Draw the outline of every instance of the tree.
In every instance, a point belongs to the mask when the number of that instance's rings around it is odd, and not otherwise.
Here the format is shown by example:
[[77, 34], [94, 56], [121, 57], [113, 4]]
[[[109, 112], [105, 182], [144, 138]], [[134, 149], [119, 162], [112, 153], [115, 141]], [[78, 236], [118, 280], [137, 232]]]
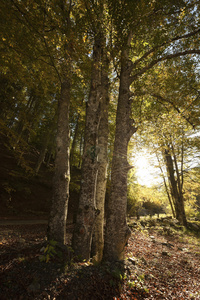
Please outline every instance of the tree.
[[130, 118], [131, 108], [129, 98], [130, 93], [129, 86], [129, 79], [131, 70], [128, 66], [128, 56], [126, 49], [122, 53], [121, 64], [120, 83], [118, 103], [117, 109], [115, 138], [111, 174], [111, 185], [110, 196], [108, 204], [108, 210], [106, 222], [104, 253], [104, 259], [109, 260], [114, 260], [123, 259], [123, 250], [130, 235], [130, 231], [126, 223], [127, 183], [127, 174], [129, 169], [131, 168], [127, 160], [127, 154], [128, 144], [132, 135], [137, 130], [134, 126], [134, 121]]
[[[148, 71], [163, 61], [170, 60], [188, 54], [200, 54], [197, 48], [188, 49], [188, 45], [185, 45], [184, 41], [190, 42], [192, 37], [198, 36], [199, 30], [195, 28], [192, 32], [186, 33], [174, 23], [176, 19], [181, 18], [183, 9], [190, 9], [191, 14], [194, 7], [184, 6], [183, 2], [171, 3], [164, 1], [160, 2], [148, 3], [144, 6], [142, 2], [137, 5], [125, 0], [122, 6], [121, 2], [116, 9], [116, 28], [118, 37], [125, 34], [125, 38], [122, 43], [121, 56], [120, 84], [116, 122], [115, 144], [114, 149], [112, 167], [111, 192], [109, 203], [109, 211], [106, 223], [104, 260], [114, 260], [123, 259], [124, 251], [124, 247], [129, 236], [129, 232], [126, 223], [126, 208], [127, 186], [127, 173], [130, 168], [127, 162], [127, 155], [128, 143], [132, 135], [136, 130], [133, 119], [131, 119], [131, 95], [130, 88], [131, 84]], [[195, 37], [191, 44], [195, 46]], [[188, 24], [188, 31], [192, 27]], [[153, 24], [153, 31], [152, 25], [148, 27], [149, 24]], [[166, 36], [166, 30], [169, 34]], [[185, 46], [187, 50], [183, 49]]]
[[[0, 113], [3, 118], [3, 127], [14, 129], [15, 141], [25, 140], [27, 145], [37, 143], [42, 146], [41, 132], [45, 125], [45, 119], [52, 120], [55, 112], [58, 116], [57, 142], [53, 205], [49, 222], [49, 237], [65, 244], [65, 231], [69, 185], [69, 122], [74, 133], [74, 145], [76, 141], [75, 120], [77, 116], [77, 103], [87, 98], [89, 76], [91, 85], [87, 105], [82, 166], [82, 177], [79, 206], [73, 241], [73, 246], [76, 254], [89, 259], [94, 226], [99, 229], [101, 244], [95, 255], [101, 260], [103, 228], [103, 204], [99, 216], [95, 201], [101, 193], [100, 204], [104, 202], [106, 169], [108, 80], [107, 59], [110, 55], [112, 59], [110, 78], [112, 82], [119, 77], [119, 90], [115, 128], [114, 150], [109, 149], [109, 155], [113, 154], [111, 173], [111, 184], [105, 235], [104, 260], [123, 259], [125, 245], [129, 235], [129, 231], [126, 222], [127, 192], [127, 174], [131, 167], [127, 158], [129, 140], [141, 124], [138, 120], [138, 114], [144, 103], [150, 108], [146, 110], [146, 119], [151, 118], [152, 113], [164, 116], [163, 108], [170, 112], [170, 106], [183, 118], [192, 125], [199, 121], [198, 107], [199, 91], [195, 80], [189, 79], [191, 86], [185, 86], [185, 79], [179, 76], [178, 84], [184, 86], [184, 91], [180, 89], [177, 94], [176, 85], [163, 70], [167, 70], [173, 74], [175, 69], [187, 71], [186, 77], [197, 72], [197, 56], [199, 52], [199, 4], [189, 0], [165, 1], [136, 1], [129, 0], [117, 1], [113, 0], [89, 1], [80, 0], [75, 2], [62, 0], [50, 2], [37, 1], [3, 0], [0, 5], [3, 9], [1, 15], [3, 65], [1, 69], [5, 97], [11, 105], [3, 104], [5, 111]], [[178, 160], [178, 154], [168, 135], [164, 147], [168, 159], [170, 154], [174, 162]], [[185, 104], [180, 100], [183, 93], [187, 94]], [[191, 87], [195, 92], [191, 98], [189, 92]], [[56, 112], [55, 105], [58, 99], [58, 111]], [[69, 115], [69, 101], [72, 108]], [[174, 89], [177, 96], [172, 97]], [[80, 145], [82, 145], [82, 139], [79, 135]], [[99, 218], [99, 225], [94, 225]]]
[[[48, 63], [41, 62], [37, 56], [39, 51], [44, 51], [44, 45], [37, 43], [41, 36], [37, 30], [39, 25], [39, 9], [34, 10], [38, 15], [38, 19], [33, 21], [33, 11], [26, 2], [20, 3], [17, 1], [1, 1], [1, 33], [2, 41], [1, 45], [2, 57], [1, 76], [9, 78], [10, 82], [14, 83], [12, 93], [8, 92], [7, 88], [3, 89], [4, 93], [2, 97], [7, 106], [5, 113], [7, 118], [3, 117], [3, 121], [5, 125], [4, 129], [9, 127], [9, 138], [11, 148], [15, 149], [14, 154], [18, 159], [18, 163], [24, 168], [26, 172], [34, 173], [30, 163], [24, 155], [34, 145], [43, 122], [49, 113], [50, 110], [53, 115], [55, 113], [54, 96], [57, 92], [56, 85], [51, 85], [50, 81], [56, 82], [55, 74], [50, 72], [50, 67]], [[44, 73], [46, 75], [44, 80]]]
[[[72, 2], [66, 3], [62, 0], [57, 5], [53, 3], [38, 3], [34, 1], [31, 3], [12, 0], [10, 6], [12, 14], [18, 21], [20, 25], [20, 29], [24, 29], [25, 33], [20, 30], [20, 33], [17, 33], [17, 37], [23, 34], [23, 38], [27, 41], [26, 49], [28, 58], [30, 62], [36, 60], [37, 63], [33, 71], [37, 72], [39, 68], [39, 61], [51, 67], [54, 72], [53, 85], [60, 83], [60, 98], [58, 102], [58, 123], [56, 143], [55, 175], [53, 185], [53, 200], [48, 229], [48, 235], [49, 239], [53, 239], [63, 244], [65, 243], [66, 236], [66, 232], [65, 228], [66, 224], [68, 199], [69, 195], [69, 149], [70, 145], [69, 128], [69, 113], [70, 91], [70, 74], [72, 63], [72, 54], [74, 51], [72, 44], [71, 18], [72, 8]], [[13, 50], [18, 50], [22, 58], [25, 56], [20, 39], [15, 38], [14, 42]], [[61, 21], [63, 22], [61, 30], [59, 25]]]
[[164, 113], [165, 107], [162, 115], [160, 109], [160, 116], [155, 115], [155, 120], [152, 113], [152, 119], [148, 123], [145, 132], [145, 145], [157, 156], [158, 164], [171, 207], [174, 218], [175, 217], [179, 220], [181, 224], [186, 226], [187, 224], [185, 209], [185, 194], [187, 190], [185, 183], [188, 181], [188, 176], [186, 170], [191, 169], [191, 163], [190, 161], [196, 151], [191, 146], [191, 137], [190, 139], [191, 126], [184, 118], [180, 118], [180, 114], [172, 109], [168, 111], [168, 114]]
[[97, 174], [97, 159], [98, 151], [97, 146], [98, 132], [100, 117], [100, 105], [101, 93], [100, 91], [101, 79], [100, 75], [101, 53], [102, 42], [100, 32], [97, 32], [94, 39], [93, 58], [91, 77], [91, 85], [90, 92], [87, 104], [86, 119], [84, 142], [83, 158], [82, 163], [82, 181], [79, 202], [79, 206], [73, 238], [73, 247], [75, 254], [80, 256], [85, 259], [89, 259], [90, 255], [92, 236], [95, 219], [97, 213], [95, 205], [95, 194]]
[[[175, 210], [176, 217], [180, 222], [181, 224], [185, 226], [187, 225], [187, 221], [184, 207], [183, 190], [183, 174], [181, 174], [182, 178], [182, 180], [181, 180], [179, 172], [175, 153], [173, 153], [173, 159], [170, 152], [170, 148], [168, 145], [168, 149], [164, 149], [164, 155], [166, 163], [166, 166], [171, 193], [172, 198]], [[175, 178], [175, 174], [176, 172], [176, 176]]]
[[[102, 256], [103, 237], [104, 215], [104, 206], [106, 181], [108, 130], [108, 64], [106, 50], [107, 37], [106, 28], [106, 23], [107, 19], [106, 12], [106, 1], [84, 3], [87, 12], [87, 16], [90, 22], [88, 25], [93, 42], [93, 50], [91, 74], [91, 83], [89, 97], [87, 102], [85, 131], [84, 140], [84, 147], [82, 163], [82, 176], [77, 219], [73, 236], [73, 247], [76, 254], [86, 259], [90, 257], [92, 238], [95, 225], [94, 241], [96, 236], [101, 237], [101, 241], [97, 240], [93, 244], [96, 256]], [[95, 226], [96, 219], [97, 221]]]
[[[144, 118], [143, 123], [143, 127], [147, 140], [151, 137], [148, 144], [150, 147], [154, 144], [152, 151], [156, 154], [166, 190], [173, 214], [181, 223], [186, 225], [186, 221], [183, 196], [183, 193], [185, 193], [184, 182], [187, 176], [184, 171], [187, 165], [189, 154], [188, 152], [190, 144], [188, 138], [189, 131], [198, 127], [198, 118], [196, 108], [199, 104], [197, 65], [195, 59], [189, 59], [185, 57], [183, 61], [179, 59], [173, 62], [169, 61], [166, 66], [162, 63], [159, 69], [146, 75], [143, 82], [139, 83], [140, 88], [138, 90], [142, 105], [140, 109]], [[168, 171], [168, 176], [166, 176], [165, 170], [166, 166]], [[162, 153], [160, 157], [158, 153]], [[164, 162], [162, 158], [164, 156]], [[169, 185], [167, 182], [169, 179]]]
[[62, 244], [66, 244], [66, 225], [67, 213], [69, 194], [70, 170], [69, 161], [70, 136], [69, 135], [69, 115], [70, 93], [70, 82], [68, 81], [66, 76], [61, 85], [61, 94], [59, 102], [58, 113], [59, 111], [58, 120], [58, 125], [56, 141], [56, 151], [55, 168], [53, 190], [52, 206], [48, 226], [48, 238], [51, 240], [56, 240]]
[[105, 202], [107, 179], [108, 153], [108, 138], [109, 134], [108, 119], [109, 94], [109, 59], [107, 54], [105, 44], [102, 50], [102, 60], [101, 83], [101, 95], [102, 99], [101, 104], [101, 111], [99, 128], [98, 133], [98, 147], [99, 151], [98, 156], [98, 168], [96, 188], [96, 196], [95, 194], [96, 202], [96, 207], [99, 213], [96, 217], [93, 237], [92, 244], [93, 257], [96, 262], [101, 262], [103, 256], [104, 240], [104, 222]]
[[57, 241], [62, 244], [66, 244], [66, 224], [68, 207], [70, 175], [70, 167], [69, 163], [70, 155], [70, 140], [69, 117], [70, 96], [71, 90], [71, 83], [70, 72], [72, 68], [72, 56], [73, 48], [71, 47], [72, 37], [71, 20], [72, 8], [72, 4], [71, 0], [68, 5], [61, 1], [59, 6], [61, 15], [65, 21], [62, 28], [67, 39], [67, 43], [64, 44], [64, 61], [61, 67], [60, 75], [54, 62], [54, 65], [60, 78], [61, 88], [61, 94], [58, 105], [58, 120], [56, 142], [56, 151], [55, 168], [53, 188], [52, 208], [51, 208], [48, 226], [48, 239]]

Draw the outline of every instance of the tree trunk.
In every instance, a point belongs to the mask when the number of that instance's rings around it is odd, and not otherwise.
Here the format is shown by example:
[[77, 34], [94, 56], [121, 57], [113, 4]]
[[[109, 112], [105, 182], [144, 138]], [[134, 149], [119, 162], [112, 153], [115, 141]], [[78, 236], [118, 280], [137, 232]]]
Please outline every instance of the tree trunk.
[[[181, 222], [184, 226], [187, 226], [187, 221], [185, 211], [184, 205], [183, 190], [183, 184], [182, 186], [183, 180], [183, 175], [182, 173], [180, 177], [176, 155], [173, 147], [172, 145], [173, 158], [175, 167], [176, 175], [176, 179], [177, 187], [179, 198], [179, 202], [181, 217], [180, 216]], [[182, 179], [181, 177], [182, 175]]]
[[70, 154], [70, 164], [71, 168], [73, 164], [74, 166], [74, 156], [76, 148], [77, 139], [79, 127], [79, 114], [78, 114], [75, 128], [74, 133], [72, 144]]
[[55, 168], [55, 172], [53, 182], [53, 193], [52, 204], [48, 226], [48, 240], [54, 240], [62, 244], [66, 244], [66, 224], [68, 204], [69, 194], [70, 171], [69, 162], [70, 136], [69, 133], [69, 116], [70, 94], [70, 83], [67, 78], [61, 85], [61, 96], [59, 101], [58, 110], [58, 125], [56, 141], [56, 149]]
[[42, 147], [38, 160], [35, 167], [35, 172], [37, 175], [43, 162], [47, 151], [47, 147], [49, 142], [50, 136], [50, 131], [48, 131], [45, 136], [43, 140], [44, 141]]
[[48, 151], [46, 156], [48, 157], [44, 159], [46, 159], [46, 163], [47, 167], [49, 167], [51, 159], [52, 159], [52, 155], [53, 147], [52, 145]]
[[120, 260], [124, 260], [124, 248], [130, 235], [130, 230], [127, 225], [126, 221], [127, 199], [127, 174], [130, 168], [131, 168], [127, 160], [127, 156], [128, 144], [131, 137], [136, 130], [136, 129], [133, 125], [134, 121], [130, 118], [131, 114], [130, 91], [129, 89], [130, 85], [131, 61], [129, 61], [126, 51], [122, 51], [121, 69], [119, 94], [116, 121], [116, 129], [114, 146], [111, 175], [111, 190], [108, 205], [108, 210], [106, 224], [104, 250], [104, 260], [111, 261]]
[[176, 218], [182, 225], [186, 226], [187, 224], [186, 216], [185, 213], [183, 197], [180, 195], [177, 184], [177, 180], [175, 178], [175, 172], [173, 160], [171, 154], [169, 150], [165, 149], [164, 155], [165, 155], [166, 166], [167, 170], [169, 183], [172, 197], [174, 205]]
[[165, 188], [167, 195], [170, 205], [173, 217], [175, 218], [176, 215], [175, 214], [173, 203], [172, 198], [171, 200], [170, 192], [168, 188], [166, 180], [164, 174], [163, 175], [163, 179]]
[[[98, 158], [98, 172], [96, 188], [96, 206], [99, 213], [96, 218], [93, 238], [92, 245], [93, 257], [96, 262], [100, 262], [103, 256], [104, 238], [104, 212], [106, 188], [107, 179], [108, 149], [108, 137], [109, 133], [108, 122], [108, 116], [109, 94], [109, 80], [108, 76], [109, 66], [109, 60], [105, 57], [104, 58], [102, 67], [101, 86], [102, 95], [101, 110], [101, 116], [98, 135], [98, 147], [99, 151]], [[104, 53], [103, 56], [106, 56]]]
[[172, 212], [173, 217], [175, 218], [175, 214], [172, 200], [170, 194], [169, 188], [168, 188], [164, 172], [162, 166], [161, 168], [161, 163], [158, 155], [156, 152], [157, 161], [158, 159], [159, 166], [162, 176], [165, 188], [168, 198]]
[[83, 259], [89, 259], [90, 257], [91, 245], [93, 230], [96, 214], [95, 196], [96, 190], [97, 168], [97, 157], [98, 153], [97, 142], [98, 132], [100, 117], [100, 103], [101, 97], [100, 92], [101, 78], [100, 74], [101, 62], [101, 38], [96, 34], [94, 45], [93, 54], [93, 61], [90, 93], [87, 105], [86, 116], [86, 120], [84, 144], [82, 167], [82, 176], [78, 210], [72, 243], [75, 254], [76, 255]]
[[17, 145], [21, 139], [23, 135], [23, 134], [27, 127], [29, 123], [29, 120], [26, 119], [30, 116], [30, 111], [32, 108], [33, 104], [35, 101], [36, 100], [34, 96], [34, 92], [32, 91], [31, 90], [31, 95], [29, 97], [28, 103], [27, 103], [25, 108], [23, 114], [21, 114], [19, 118], [19, 122], [16, 129], [16, 137], [13, 148], [14, 147], [15, 149]]
[[80, 168], [81, 170], [82, 162], [83, 151], [84, 137], [84, 130], [81, 130], [80, 138], [79, 151], [80, 155], [78, 164], [78, 168]]

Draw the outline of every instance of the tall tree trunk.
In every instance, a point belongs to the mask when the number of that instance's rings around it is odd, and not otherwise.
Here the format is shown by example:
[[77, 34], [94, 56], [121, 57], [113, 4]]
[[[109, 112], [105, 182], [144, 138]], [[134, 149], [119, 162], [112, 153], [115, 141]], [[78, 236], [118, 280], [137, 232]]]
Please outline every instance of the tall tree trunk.
[[81, 132], [79, 148], [80, 158], [79, 156], [78, 168], [81, 168], [82, 164], [83, 149], [84, 141], [84, 131], [82, 128]]
[[133, 125], [134, 122], [131, 118], [131, 112], [130, 91], [129, 89], [130, 85], [131, 62], [128, 58], [126, 50], [122, 52], [121, 66], [120, 83], [116, 122], [116, 128], [111, 175], [111, 187], [110, 196], [108, 204], [108, 210], [106, 224], [104, 250], [104, 260], [112, 261], [124, 259], [124, 247], [130, 235], [130, 230], [127, 225], [126, 221], [127, 199], [127, 174], [129, 169], [131, 168], [127, 160], [127, 156], [128, 144], [131, 137], [136, 130], [136, 129]]
[[174, 205], [176, 217], [182, 225], [187, 225], [187, 223], [184, 206], [183, 198], [179, 193], [178, 187], [177, 185], [177, 181], [175, 177], [175, 172], [173, 160], [171, 155], [170, 150], [165, 149], [164, 155], [165, 155], [166, 166], [167, 170], [169, 183], [172, 197]]
[[96, 34], [95, 39], [93, 53], [93, 63], [91, 75], [91, 84], [90, 93], [87, 105], [86, 116], [86, 120], [84, 144], [82, 167], [82, 174], [79, 204], [72, 242], [74, 251], [76, 255], [83, 259], [89, 259], [90, 257], [91, 245], [93, 230], [96, 214], [95, 196], [96, 190], [97, 168], [97, 157], [98, 153], [97, 144], [98, 132], [100, 117], [100, 103], [101, 97], [100, 93], [101, 77], [100, 71], [101, 67], [101, 37]]
[[35, 167], [35, 172], [37, 175], [43, 162], [44, 161], [47, 150], [48, 142], [49, 144], [50, 134], [50, 129], [46, 134], [44, 138], [43, 137], [43, 142], [42, 149], [41, 149], [39, 157]]
[[[179, 172], [178, 165], [176, 156], [173, 145], [172, 147], [173, 157], [175, 168], [176, 176], [176, 180], [178, 192], [179, 198], [179, 203], [181, 215], [180, 220], [181, 218], [181, 223], [185, 226], [187, 226], [187, 221], [185, 211], [184, 205], [183, 188], [183, 184], [182, 186], [183, 180], [183, 175], [181, 172], [181, 177]], [[182, 170], [182, 165], [181, 168]]]
[[52, 204], [48, 226], [48, 239], [51, 240], [52, 239], [62, 244], [66, 244], [66, 224], [68, 204], [69, 194], [70, 171], [69, 160], [70, 139], [69, 128], [69, 116], [70, 94], [70, 82], [67, 77], [61, 84], [61, 94], [58, 107], [58, 122], [56, 142], [55, 172], [53, 182], [53, 193]]
[[79, 117], [80, 115], [78, 114], [75, 128], [74, 133], [72, 144], [70, 154], [70, 164], [71, 168], [73, 164], [74, 166], [74, 157], [76, 146], [78, 133], [79, 127]]
[[50, 149], [49, 147], [46, 157], [47, 156], [46, 158], [45, 156], [46, 162], [47, 167], [49, 167], [51, 159], [52, 159], [52, 155], [53, 149], [55, 147], [51, 146], [50, 145]]
[[169, 188], [168, 188], [166, 180], [164, 175], [163, 173], [163, 177], [162, 175], [163, 179], [165, 188], [167, 195], [170, 205], [173, 217], [175, 218], [176, 215], [175, 214], [173, 203], [172, 199], [171, 198]]
[[98, 158], [98, 172], [96, 188], [96, 207], [99, 212], [96, 218], [93, 238], [92, 245], [93, 257], [96, 262], [100, 262], [103, 256], [104, 238], [104, 212], [107, 177], [108, 151], [108, 137], [109, 133], [108, 122], [108, 116], [109, 94], [109, 80], [108, 76], [109, 68], [109, 61], [104, 52], [102, 55], [103, 57], [101, 83], [102, 98], [101, 107], [101, 116], [98, 135], [98, 147], [99, 151]]
[[172, 212], [173, 217], [175, 218], [175, 214], [172, 200], [170, 194], [169, 188], [168, 188], [164, 172], [162, 166], [161, 168], [161, 163], [158, 155], [156, 152], [157, 161], [158, 159], [159, 166], [163, 180], [165, 188], [168, 198]]
[[29, 125], [29, 120], [27, 119], [29, 115], [32, 108], [33, 104], [34, 103], [36, 99], [32, 90], [29, 98], [28, 103], [27, 103], [23, 113], [20, 117], [19, 120], [19, 122], [16, 129], [16, 138], [14, 142], [14, 146], [12, 147], [16, 148], [17, 145], [21, 139], [25, 130], [26, 130], [28, 125]]

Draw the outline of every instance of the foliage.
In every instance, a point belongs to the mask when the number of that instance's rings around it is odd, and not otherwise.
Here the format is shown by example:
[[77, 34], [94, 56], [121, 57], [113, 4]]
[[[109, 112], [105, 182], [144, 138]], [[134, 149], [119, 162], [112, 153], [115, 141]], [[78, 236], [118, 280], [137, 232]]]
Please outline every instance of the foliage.
[[129, 216], [135, 216], [148, 215], [161, 214], [165, 212], [167, 212], [167, 200], [164, 192], [156, 186], [149, 187], [143, 186], [140, 185], [135, 183], [129, 178], [128, 187], [128, 199], [127, 197], [128, 203], [127, 201], [128, 208], [127, 206]]
[[139, 197], [140, 191], [139, 192], [140, 188], [139, 186], [136, 182], [136, 178], [133, 170], [132, 172], [129, 172], [128, 179], [127, 196], [127, 211], [128, 215], [132, 216], [136, 216], [139, 208], [142, 204]]
[[57, 255], [58, 255], [58, 251], [57, 253], [56, 248], [57, 242], [53, 240], [49, 240], [47, 245], [44, 249], [44, 254], [40, 256], [40, 260], [41, 262], [45, 262], [47, 263]]
[[[25, 177], [34, 177], [36, 161], [30, 158], [33, 152], [38, 158], [44, 150], [43, 162], [49, 162], [48, 158], [54, 162], [55, 152], [55, 140], [61, 84], [66, 75], [70, 73], [71, 89], [70, 123], [71, 135], [71, 148], [75, 149], [70, 165], [81, 167], [84, 139], [84, 126], [87, 109], [90, 86], [93, 44], [96, 33], [102, 30], [106, 37], [104, 49], [111, 62], [109, 71], [110, 85], [109, 127], [109, 145], [108, 154], [109, 158], [108, 177], [110, 183], [116, 123], [116, 108], [119, 95], [119, 79], [124, 60], [128, 63], [124, 67], [131, 72], [127, 81], [130, 86], [129, 101], [131, 112], [127, 119], [133, 119], [138, 129], [134, 145], [140, 140], [142, 145], [149, 148], [158, 158], [157, 170], [165, 182], [166, 194], [170, 195], [170, 183], [167, 179], [167, 172], [163, 152], [167, 149], [176, 164], [175, 180], [183, 197], [187, 215], [195, 217], [199, 214], [198, 194], [199, 170], [196, 165], [199, 161], [200, 142], [192, 133], [198, 133], [199, 127], [199, 37], [199, 2], [187, 0], [136, 1], [128, 0], [122, 1], [108, 0], [94, 1], [38, 1], [2, 0], [0, 4], [0, 91], [0, 130], [9, 140], [8, 146], [14, 154], [19, 166], [23, 168]], [[162, 211], [162, 204], [166, 205], [166, 198], [162, 193], [160, 187], [147, 189], [136, 184], [134, 174], [130, 174], [128, 186], [128, 213], [135, 216], [142, 204], [152, 211]], [[96, 147], [88, 152], [92, 159], [96, 158], [97, 152]], [[9, 196], [13, 191], [10, 183], [4, 188]], [[79, 191], [79, 185], [73, 182], [70, 187], [74, 191]], [[116, 155], [127, 157], [122, 149]], [[195, 167], [192, 161], [195, 157]], [[123, 132], [124, 136], [129, 132]]]
[[[63, 4], [22, 1], [15, 0], [8, 4], [6, 0], [1, 2], [1, 42], [2, 60], [0, 74], [1, 96], [1, 114], [4, 125], [12, 130], [13, 140], [10, 144], [15, 147], [19, 139], [35, 146], [41, 151], [44, 137], [53, 122], [53, 127], [48, 146], [48, 153], [54, 146], [56, 105], [60, 94], [59, 79], [62, 73], [64, 59], [69, 55], [66, 50], [69, 45], [71, 50], [70, 55], [74, 62], [71, 74], [72, 90], [70, 121], [72, 136], [75, 129], [77, 114], [81, 116], [81, 125], [77, 142], [75, 160], [80, 161], [81, 154], [79, 148], [84, 125], [85, 107], [89, 92], [89, 83], [91, 63], [91, 53], [96, 21], [101, 22], [107, 36], [107, 51], [112, 59], [111, 72], [110, 71], [111, 85], [110, 92], [111, 96], [110, 113], [110, 147], [109, 152], [111, 161], [115, 126], [115, 109], [118, 85], [116, 74], [120, 72], [120, 55], [122, 47], [126, 44], [127, 35], [132, 30], [134, 35], [130, 51], [130, 58], [136, 67], [133, 73], [137, 73], [155, 60], [159, 60], [162, 55], [170, 53], [174, 49], [179, 50], [198, 46], [198, 39], [195, 35], [195, 29], [198, 25], [198, 13], [197, 4], [179, 1], [175, 3], [170, 1], [138, 2], [137, 4], [130, 1], [121, 2], [116, 4], [115, 1], [103, 1], [99, 3], [79, 1], [70, 8], [70, 3]], [[133, 117], [142, 128], [151, 117], [163, 109], [167, 110], [170, 105], [183, 112], [185, 117], [193, 124], [198, 123], [198, 114], [194, 105], [198, 104], [198, 83], [198, 62], [195, 56], [184, 56], [172, 60], [162, 61], [153, 68], [148, 69], [132, 86], [135, 98], [133, 102]], [[67, 26], [67, 21], [65, 17], [71, 8], [71, 34], [66, 40]], [[186, 38], [181, 38], [181, 33], [184, 37], [185, 26], [193, 33]], [[103, 6], [103, 16], [99, 15]], [[176, 87], [180, 87], [178, 92]]]

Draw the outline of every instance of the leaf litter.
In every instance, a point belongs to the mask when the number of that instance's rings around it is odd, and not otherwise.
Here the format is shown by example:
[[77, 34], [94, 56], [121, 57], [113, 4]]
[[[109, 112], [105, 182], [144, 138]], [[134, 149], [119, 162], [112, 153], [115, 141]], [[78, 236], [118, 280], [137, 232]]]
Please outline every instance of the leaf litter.
[[[100, 299], [110, 299], [114, 300], [123, 299], [144, 299], [148, 300], [153, 299], [200, 299], [200, 246], [199, 239], [197, 238], [174, 232], [169, 234], [155, 227], [147, 228], [139, 226], [132, 228], [132, 234], [126, 247], [126, 256], [124, 262], [106, 263], [99, 265], [95, 265], [90, 262], [80, 262], [71, 256], [70, 251], [66, 252], [63, 251], [61, 256], [50, 259], [48, 263], [40, 259], [42, 249], [46, 248], [46, 225], [15, 225], [11, 226], [0, 226], [1, 233], [0, 238], [0, 299], [4, 300], [15, 299], [23, 300], [28, 299], [42, 300], [49, 299], [67, 299], [71, 300]], [[72, 227], [68, 226], [68, 236], [70, 236], [72, 231]]]

